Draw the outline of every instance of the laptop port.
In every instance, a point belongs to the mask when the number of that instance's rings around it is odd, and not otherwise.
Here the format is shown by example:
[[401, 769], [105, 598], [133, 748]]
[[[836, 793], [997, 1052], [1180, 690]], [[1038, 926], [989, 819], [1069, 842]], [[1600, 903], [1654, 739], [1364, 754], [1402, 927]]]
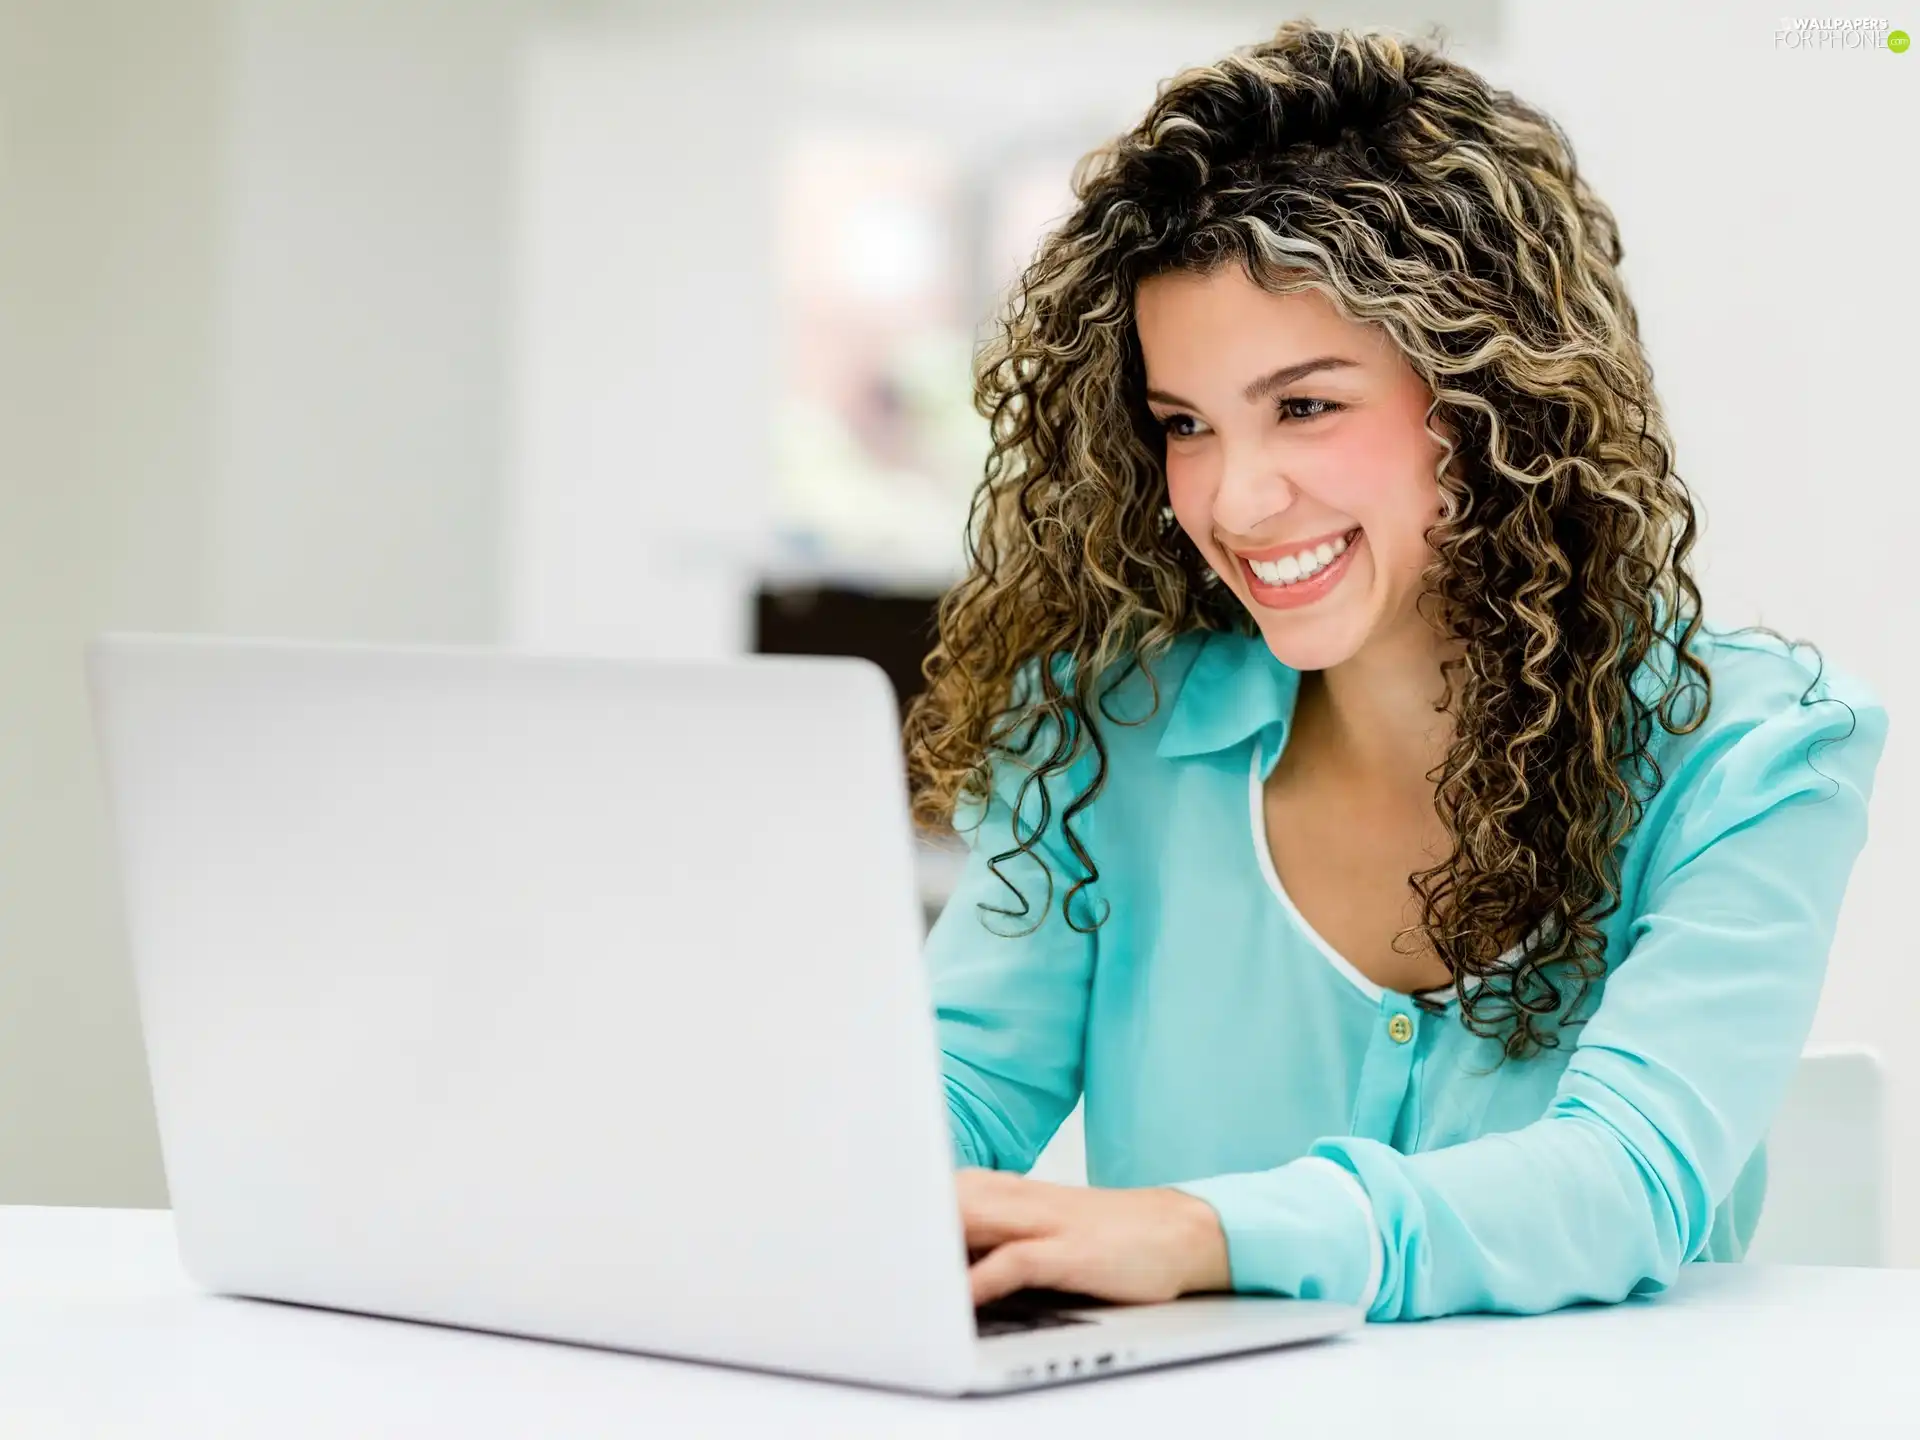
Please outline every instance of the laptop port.
[[1110, 1368], [1114, 1362], [1114, 1356], [1111, 1352], [1096, 1356], [1094, 1363], [1095, 1369], [1103, 1369]]

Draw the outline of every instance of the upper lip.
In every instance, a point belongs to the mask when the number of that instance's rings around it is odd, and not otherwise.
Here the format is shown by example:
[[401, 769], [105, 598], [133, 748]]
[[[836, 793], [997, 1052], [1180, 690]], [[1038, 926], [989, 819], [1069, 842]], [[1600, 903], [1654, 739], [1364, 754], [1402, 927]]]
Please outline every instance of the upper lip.
[[1233, 553], [1250, 562], [1267, 562], [1299, 554], [1310, 549], [1315, 549], [1320, 545], [1342, 539], [1355, 533], [1357, 527], [1350, 527], [1339, 531], [1313, 538], [1289, 542], [1256, 550], [1234, 549]]

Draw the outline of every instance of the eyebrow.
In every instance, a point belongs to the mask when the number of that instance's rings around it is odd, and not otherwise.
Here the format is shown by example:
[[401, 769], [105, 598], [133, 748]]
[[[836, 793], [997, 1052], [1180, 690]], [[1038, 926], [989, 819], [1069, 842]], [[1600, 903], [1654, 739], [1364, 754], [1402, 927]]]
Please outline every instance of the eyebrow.
[[[1243, 396], [1247, 403], [1255, 403], [1281, 388], [1316, 371], [1357, 366], [1359, 362], [1344, 357], [1327, 355], [1279, 368], [1253, 381], [1244, 388]], [[1149, 401], [1199, 408], [1191, 402], [1161, 390], [1150, 388], [1145, 392]]]

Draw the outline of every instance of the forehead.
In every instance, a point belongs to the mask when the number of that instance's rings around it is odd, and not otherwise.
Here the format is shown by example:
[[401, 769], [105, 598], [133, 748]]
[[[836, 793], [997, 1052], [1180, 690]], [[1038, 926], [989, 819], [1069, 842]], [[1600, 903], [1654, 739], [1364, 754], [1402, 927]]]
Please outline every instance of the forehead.
[[1259, 285], [1235, 264], [1204, 273], [1175, 271], [1149, 277], [1135, 288], [1133, 316], [1150, 379], [1157, 383], [1174, 375], [1209, 374], [1245, 379], [1311, 355], [1337, 353], [1367, 366], [1382, 359], [1382, 337], [1374, 327], [1348, 320], [1322, 292], [1311, 289], [1277, 293]]

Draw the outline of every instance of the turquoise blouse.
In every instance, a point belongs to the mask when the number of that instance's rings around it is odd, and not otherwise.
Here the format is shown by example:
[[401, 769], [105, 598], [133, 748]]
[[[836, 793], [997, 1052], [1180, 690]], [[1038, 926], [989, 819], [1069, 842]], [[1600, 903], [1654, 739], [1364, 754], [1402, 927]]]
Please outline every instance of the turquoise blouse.
[[[1763, 1139], [1811, 1027], [1844, 889], [1867, 835], [1868, 798], [1888, 728], [1884, 707], [1861, 682], [1761, 634], [1704, 631], [1695, 646], [1714, 676], [1710, 718], [1692, 734], [1653, 733], [1663, 784], [1624, 849], [1622, 905], [1603, 924], [1608, 969], [1555, 1049], [1498, 1066], [1499, 1047], [1463, 1027], [1457, 997], [1436, 1015], [1364, 978], [1305, 923], [1274, 873], [1261, 820], [1261, 785], [1285, 746], [1299, 678], [1257, 638], [1219, 633], [1185, 636], [1155, 664], [1159, 705], [1137, 671], [1104, 707], [1131, 725], [1094, 717], [1110, 761], [1105, 790], [1071, 822], [1099, 875], [1074, 901], [1076, 917], [1105, 916], [1090, 935], [1066, 925], [1060, 902], [1080, 868], [1059, 825], [1091, 774], [1091, 751], [1056, 781], [1040, 843], [1054, 886], [1027, 855], [999, 867], [1036, 908], [1017, 922], [979, 910], [1020, 907], [988, 862], [1010, 847], [1021, 769], [1003, 759], [988, 797], [956, 817], [973, 851], [926, 945], [957, 1162], [1023, 1173], [1083, 1096], [1089, 1182], [1110, 1187], [1173, 1185], [1207, 1201], [1220, 1215], [1235, 1289], [1359, 1303], [1375, 1321], [1474, 1311], [1535, 1312], [1666, 1288], [1684, 1261], [1741, 1257], [1766, 1188]], [[1042, 824], [1038, 784], [1024, 802], [1022, 835]]]

